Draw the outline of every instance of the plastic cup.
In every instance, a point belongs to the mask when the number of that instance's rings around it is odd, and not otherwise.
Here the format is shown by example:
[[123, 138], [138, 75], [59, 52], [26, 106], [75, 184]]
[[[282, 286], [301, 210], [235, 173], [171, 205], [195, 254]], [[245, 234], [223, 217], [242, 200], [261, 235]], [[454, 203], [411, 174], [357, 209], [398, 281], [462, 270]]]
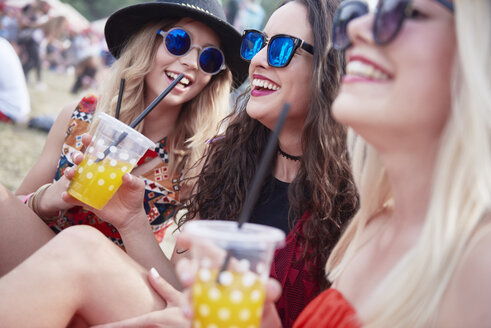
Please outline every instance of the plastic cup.
[[[192, 236], [195, 241], [191, 249], [191, 254], [197, 269], [197, 274], [192, 289], [193, 310], [194, 314], [193, 327], [224, 327], [251, 328], [260, 326], [265, 295], [265, 290], [264, 286], [269, 276], [272, 259], [276, 248], [283, 245], [285, 235], [281, 230], [268, 226], [246, 223], [239, 230], [237, 222], [227, 221], [198, 220], [189, 222], [184, 225], [184, 232]], [[231, 256], [230, 262], [225, 270], [217, 277], [220, 271], [227, 253]]]
[[98, 113], [93, 124], [97, 124], [92, 140], [85, 153], [84, 159], [78, 168], [69, 186], [68, 193], [75, 198], [92, 207], [98, 209], [102, 209], [118, 189], [122, 183], [122, 177], [126, 172], [130, 172], [147, 150], [155, 147], [154, 142], [147, 138], [137, 131], [118, 120], [104, 113]]

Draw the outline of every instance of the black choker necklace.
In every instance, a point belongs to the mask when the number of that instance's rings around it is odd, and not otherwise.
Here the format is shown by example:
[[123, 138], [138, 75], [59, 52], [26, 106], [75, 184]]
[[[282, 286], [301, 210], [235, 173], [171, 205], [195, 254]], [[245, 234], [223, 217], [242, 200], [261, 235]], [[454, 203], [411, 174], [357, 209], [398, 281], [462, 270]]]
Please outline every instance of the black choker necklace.
[[289, 154], [285, 152], [278, 146], [278, 150], [281, 156], [285, 157], [287, 159], [294, 161], [300, 161], [301, 157], [302, 156], [294, 156]]

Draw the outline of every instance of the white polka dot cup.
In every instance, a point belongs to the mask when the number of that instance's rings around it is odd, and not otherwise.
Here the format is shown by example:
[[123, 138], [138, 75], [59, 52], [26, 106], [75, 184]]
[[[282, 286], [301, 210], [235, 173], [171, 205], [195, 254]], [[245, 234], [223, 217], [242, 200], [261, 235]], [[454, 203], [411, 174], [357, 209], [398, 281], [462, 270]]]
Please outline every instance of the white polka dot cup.
[[92, 207], [101, 210], [112, 197], [122, 183], [122, 177], [126, 172], [130, 172], [147, 150], [155, 148], [155, 143], [138, 132], [120, 121], [104, 113], [98, 113], [93, 124], [97, 124], [92, 140], [85, 152], [83, 161], [79, 166], [69, 186], [68, 193], [75, 198]]
[[[265, 295], [264, 285], [269, 276], [271, 264], [275, 250], [283, 245], [285, 234], [280, 230], [275, 228], [262, 225], [246, 223], [239, 230], [237, 222], [225, 221], [196, 220], [184, 224], [184, 233], [191, 235], [195, 241], [190, 251], [194, 262], [197, 268], [197, 274], [192, 290], [193, 308], [194, 312], [193, 327], [209, 328], [214, 327], [245, 328], [252, 328], [260, 326]], [[226, 269], [219, 274], [227, 253], [232, 257]]]

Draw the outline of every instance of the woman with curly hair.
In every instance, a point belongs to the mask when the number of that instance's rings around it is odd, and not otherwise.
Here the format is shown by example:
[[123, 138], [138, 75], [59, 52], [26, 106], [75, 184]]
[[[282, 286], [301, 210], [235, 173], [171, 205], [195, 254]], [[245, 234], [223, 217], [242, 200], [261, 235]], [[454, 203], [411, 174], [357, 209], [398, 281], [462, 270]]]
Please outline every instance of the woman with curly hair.
[[[212, 140], [208, 153], [189, 202], [188, 211], [179, 224], [198, 218], [209, 220], [237, 220], [262, 153], [284, 104], [288, 102], [291, 107], [278, 141], [279, 147], [271, 168], [271, 174], [263, 184], [259, 199], [249, 221], [281, 228], [287, 235], [286, 247], [276, 252], [271, 274], [282, 284], [283, 294], [276, 306], [285, 327], [289, 327], [306, 304], [321, 291], [329, 286], [324, 276], [323, 267], [345, 224], [357, 210], [357, 198], [348, 161], [345, 129], [331, 116], [331, 104], [337, 93], [343, 69], [343, 54], [331, 47], [332, 18], [339, 1], [298, 0], [287, 3], [274, 12], [263, 31], [245, 30], [240, 55], [251, 62], [249, 70], [251, 86], [239, 100], [236, 109], [227, 119], [229, 124], [225, 132]], [[277, 50], [289, 42], [296, 42], [292, 51], [278, 54]]]

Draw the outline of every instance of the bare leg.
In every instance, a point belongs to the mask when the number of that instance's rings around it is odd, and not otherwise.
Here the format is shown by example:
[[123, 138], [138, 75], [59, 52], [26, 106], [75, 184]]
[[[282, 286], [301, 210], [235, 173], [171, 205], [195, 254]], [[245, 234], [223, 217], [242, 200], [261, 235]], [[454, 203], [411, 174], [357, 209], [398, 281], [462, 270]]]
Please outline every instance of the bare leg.
[[37, 250], [52, 238], [54, 234], [48, 226], [33, 212], [26, 206], [13, 194], [0, 184], [0, 277], [15, 267]]
[[83, 226], [76, 226], [63, 231], [16, 268], [0, 279], [0, 327], [65, 327], [74, 315], [82, 318], [87, 324], [91, 325], [117, 321], [164, 308], [166, 304], [156, 293], [147, 281], [147, 271], [134, 261], [99, 232], [91, 227]]

